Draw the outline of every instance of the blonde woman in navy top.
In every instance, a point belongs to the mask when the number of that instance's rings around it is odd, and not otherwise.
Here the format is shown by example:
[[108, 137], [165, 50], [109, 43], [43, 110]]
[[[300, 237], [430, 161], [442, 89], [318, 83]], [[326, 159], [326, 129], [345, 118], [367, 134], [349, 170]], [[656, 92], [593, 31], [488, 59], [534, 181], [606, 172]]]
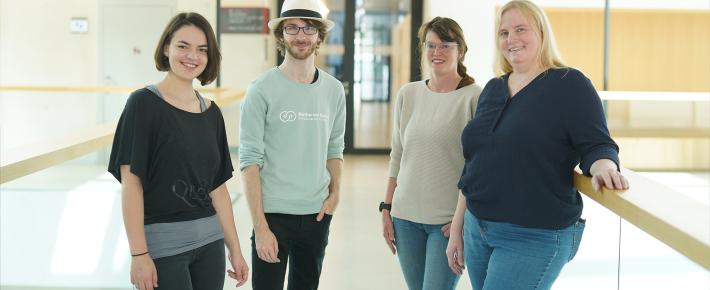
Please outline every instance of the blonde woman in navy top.
[[575, 256], [584, 228], [581, 196], [573, 185], [573, 170], [578, 164], [585, 175], [592, 176], [592, 186], [598, 191], [602, 186], [613, 189], [628, 189], [628, 182], [619, 172], [618, 148], [609, 135], [601, 102], [591, 82], [579, 71], [563, 64], [556, 50], [551, 28], [543, 11], [529, 0], [515, 0], [504, 5], [497, 16], [497, 64], [500, 77], [490, 80], [481, 93], [475, 118], [464, 128], [462, 136], [465, 164], [458, 186], [461, 191], [447, 250], [448, 262], [453, 271], [461, 274], [465, 263], [474, 289], [498, 290], [531, 289], [550, 289], [565, 264]]

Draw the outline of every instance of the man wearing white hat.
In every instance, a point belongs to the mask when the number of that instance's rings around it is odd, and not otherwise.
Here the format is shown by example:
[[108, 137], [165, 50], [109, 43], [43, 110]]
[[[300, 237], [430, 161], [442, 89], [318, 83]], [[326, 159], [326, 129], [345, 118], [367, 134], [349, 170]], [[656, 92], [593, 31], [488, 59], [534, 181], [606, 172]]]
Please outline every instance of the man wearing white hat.
[[287, 264], [289, 268], [288, 289], [317, 289], [328, 238], [330, 222], [339, 199], [339, 187], [344, 145], [345, 117], [345, 96], [343, 86], [337, 79], [315, 66], [315, 56], [319, 47], [334, 24], [320, 13], [318, 0], [285, 0], [281, 15], [268, 23], [276, 38], [277, 47], [285, 58], [283, 63], [259, 76], [248, 88], [241, 112], [239, 157], [244, 186], [252, 217], [254, 229], [252, 237], [252, 285], [254, 290], [283, 289]]

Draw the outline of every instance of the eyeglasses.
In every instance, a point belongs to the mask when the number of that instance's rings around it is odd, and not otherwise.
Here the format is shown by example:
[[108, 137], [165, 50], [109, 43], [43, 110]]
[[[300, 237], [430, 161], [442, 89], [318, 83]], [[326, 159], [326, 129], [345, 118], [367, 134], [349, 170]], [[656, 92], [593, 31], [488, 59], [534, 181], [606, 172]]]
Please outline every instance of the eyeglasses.
[[454, 47], [458, 46], [458, 44], [454, 42], [444, 42], [439, 44], [431, 42], [424, 42], [423, 45], [422, 43], [423, 47], [426, 51], [434, 52], [437, 48], [441, 51], [443, 52], [447, 52], [454, 48]]
[[289, 25], [284, 27], [284, 31], [286, 34], [293, 35], [297, 35], [301, 29], [304, 33], [306, 35], [313, 35], [317, 33], [318, 33], [318, 29], [316, 27], [312, 26], [307, 26], [301, 27], [293, 25]]

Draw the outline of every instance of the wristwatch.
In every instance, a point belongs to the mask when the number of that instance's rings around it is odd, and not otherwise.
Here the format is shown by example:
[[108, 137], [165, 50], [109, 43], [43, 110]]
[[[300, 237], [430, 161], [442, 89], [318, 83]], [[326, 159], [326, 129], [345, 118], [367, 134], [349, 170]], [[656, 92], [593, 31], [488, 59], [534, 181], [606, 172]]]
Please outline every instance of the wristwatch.
[[382, 212], [382, 210], [386, 210], [391, 211], [391, 204], [385, 203], [386, 202], [381, 202], [379, 205], [379, 211]]

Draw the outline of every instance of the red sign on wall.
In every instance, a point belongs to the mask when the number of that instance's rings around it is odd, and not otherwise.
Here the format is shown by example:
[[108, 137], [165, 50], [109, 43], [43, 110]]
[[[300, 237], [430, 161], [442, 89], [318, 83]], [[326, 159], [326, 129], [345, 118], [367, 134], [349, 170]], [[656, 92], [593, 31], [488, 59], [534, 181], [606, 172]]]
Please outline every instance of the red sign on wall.
[[221, 33], [259, 33], [268, 34], [269, 32], [268, 24], [269, 18], [269, 9], [261, 7], [221, 7], [220, 12], [220, 27]]

